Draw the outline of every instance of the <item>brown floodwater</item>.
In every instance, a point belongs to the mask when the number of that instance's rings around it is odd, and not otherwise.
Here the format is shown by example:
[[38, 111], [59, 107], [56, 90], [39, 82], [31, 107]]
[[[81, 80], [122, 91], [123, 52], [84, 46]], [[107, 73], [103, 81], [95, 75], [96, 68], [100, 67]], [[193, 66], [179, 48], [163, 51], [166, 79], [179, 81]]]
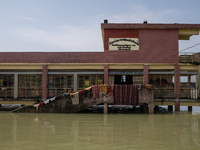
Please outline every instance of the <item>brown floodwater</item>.
[[63, 150], [69, 149], [78, 150], [89, 150], [87, 149], [98, 150], [116, 149], [123, 150], [166, 150], [164, 149], [177, 150], [200, 149], [200, 112], [191, 112], [183, 111], [181, 112], [177, 112], [149, 114], [93, 114], [40, 114], [16, 113], [0, 112], [0, 150]]

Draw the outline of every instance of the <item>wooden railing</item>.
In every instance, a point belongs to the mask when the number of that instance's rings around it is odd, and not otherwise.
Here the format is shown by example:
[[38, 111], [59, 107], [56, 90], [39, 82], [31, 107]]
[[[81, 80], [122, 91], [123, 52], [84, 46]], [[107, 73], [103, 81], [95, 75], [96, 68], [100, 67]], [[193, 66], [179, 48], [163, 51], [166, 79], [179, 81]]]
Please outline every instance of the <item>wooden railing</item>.
[[42, 98], [42, 89], [40, 88], [18, 88], [18, 98], [28, 99], [32, 98], [31, 99], [35, 98], [33, 99], [38, 98]]
[[5, 99], [10, 98], [14, 98], [14, 87], [6, 87], [6, 90], [3, 90], [1, 89], [5, 87], [0, 87], [0, 98]]
[[174, 99], [175, 97], [175, 92], [173, 87], [165, 88], [161, 88], [163, 87], [159, 88], [154, 88], [154, 99]]
[[199, 53], [179, 53], [179, 62], [182, 63], [199, 63]]

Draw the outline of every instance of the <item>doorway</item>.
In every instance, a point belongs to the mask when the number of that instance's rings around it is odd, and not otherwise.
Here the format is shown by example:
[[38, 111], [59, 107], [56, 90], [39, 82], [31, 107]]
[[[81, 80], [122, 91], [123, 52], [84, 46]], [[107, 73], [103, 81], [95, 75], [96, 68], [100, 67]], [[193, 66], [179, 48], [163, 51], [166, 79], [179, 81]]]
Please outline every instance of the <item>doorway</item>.
[[124, 84], [128, 85], [129, 84], [133, 84], [132, 75], [115, 75], [114, 78], [114, 84]]

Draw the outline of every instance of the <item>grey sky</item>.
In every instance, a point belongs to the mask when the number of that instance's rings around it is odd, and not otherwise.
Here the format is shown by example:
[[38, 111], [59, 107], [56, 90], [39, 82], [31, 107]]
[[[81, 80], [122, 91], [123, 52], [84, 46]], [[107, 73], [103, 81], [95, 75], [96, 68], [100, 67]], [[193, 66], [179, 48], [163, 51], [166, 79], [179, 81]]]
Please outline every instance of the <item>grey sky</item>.
[[[28, 0], [0, 0], [0, 17], [1, 21], [0, 26], [0, 51], [102, 51], [103, 47], [100, 24], [104, 19], [108, 19], [109, 23], [142, 23], [146, 19], [150, 23], [179, 23], [200, 24], [200, 11], [199, 7], [200, 1], [198, 0], [141, 0], [85, 0]], [[195, 35], [191, 37], [190, 41], [179, 41], [179, 49], [181, 50], [200, 42], [200, 35]], [[200, 45], [187, 51], [199, 51]]]

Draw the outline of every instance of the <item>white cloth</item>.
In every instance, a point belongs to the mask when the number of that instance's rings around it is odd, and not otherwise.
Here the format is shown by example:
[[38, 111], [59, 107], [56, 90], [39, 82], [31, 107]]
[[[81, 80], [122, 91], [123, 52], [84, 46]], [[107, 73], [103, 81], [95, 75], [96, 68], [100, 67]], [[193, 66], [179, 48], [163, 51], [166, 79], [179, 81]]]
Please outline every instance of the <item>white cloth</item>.
[[77, 92], [74, 94], [74, 98], [72, 98], [72, 104], [74, 105], [78, 105], [79, 103], [79, 92]]
[[49, 102], [49, 100], [44, 101], [44, 104], [48, 104]]
[[36, 108], [36, 112], [38, 112], [38, 110], [39, 104], [36, 104], [32, 105]]
[[35, 104], [32, 106], [37, 107], [39, 106], [39, 104]]
[[53, 101], [55, 100], [55, 97], [52, 98], [48, 100]]

